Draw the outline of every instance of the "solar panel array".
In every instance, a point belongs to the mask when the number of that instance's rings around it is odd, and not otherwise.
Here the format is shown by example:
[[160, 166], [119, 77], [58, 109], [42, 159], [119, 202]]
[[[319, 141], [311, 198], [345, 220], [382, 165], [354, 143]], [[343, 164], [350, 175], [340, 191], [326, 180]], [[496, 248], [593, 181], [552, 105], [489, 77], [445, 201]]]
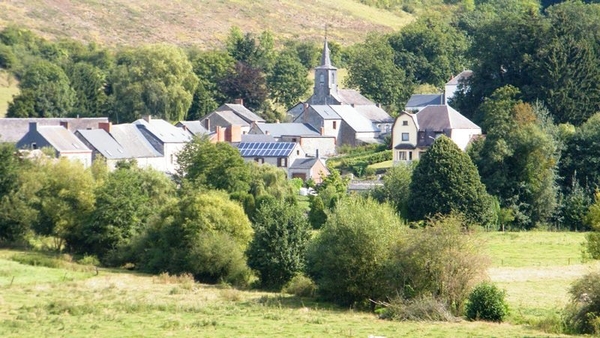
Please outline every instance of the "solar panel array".
[[291, 142], [246, 142], [244, 143], [240, 143], [238, 147], [242, 157], [287, 157], [291, 152], [296, 144], [297, 143]]

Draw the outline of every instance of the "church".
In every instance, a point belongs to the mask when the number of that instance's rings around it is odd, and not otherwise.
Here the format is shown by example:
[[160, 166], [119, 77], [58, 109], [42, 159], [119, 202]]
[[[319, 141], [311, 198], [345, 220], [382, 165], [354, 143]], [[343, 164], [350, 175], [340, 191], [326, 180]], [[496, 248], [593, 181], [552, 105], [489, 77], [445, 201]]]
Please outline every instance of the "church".
[[362, 144], [377, 143], [383, 143], [383, 137], [390, 134], [394, 119], [377, 104], [362, 95], [356, 90], [339, 88], [337, 69], [331, 62], [330, 52], [327, 41], [325, 39], [320, 64], [315, 70], [315, 80], [313, 94], [306, 102], [300, 103], [292, 108], [288, 112], [294, 122], [309, 124], [323, 135], [335, 137], [337, 146], [346, 145], [357, 146]]

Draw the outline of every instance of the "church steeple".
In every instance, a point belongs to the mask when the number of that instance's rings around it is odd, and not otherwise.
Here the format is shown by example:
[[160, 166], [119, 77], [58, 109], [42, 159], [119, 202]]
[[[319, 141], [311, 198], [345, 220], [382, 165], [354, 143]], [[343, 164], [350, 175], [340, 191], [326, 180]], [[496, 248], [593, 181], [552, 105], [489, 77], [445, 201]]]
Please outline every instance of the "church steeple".
[[325, 37], [324, 44], [324, 45], [321, 58], [321, 62], [320, 66], [323, 67], [332, 67], [331, 62], [330, 55], [330, 51], [328, 45], [327, 39]]
[[314, 93], [311, 99], [311, 104], [339, 104], [337, 92], [337, 68], [332, 65], [330, 55], [327, 38], [325, 38], [321, 59], [321, 64], [315, 68], [315, 76]]

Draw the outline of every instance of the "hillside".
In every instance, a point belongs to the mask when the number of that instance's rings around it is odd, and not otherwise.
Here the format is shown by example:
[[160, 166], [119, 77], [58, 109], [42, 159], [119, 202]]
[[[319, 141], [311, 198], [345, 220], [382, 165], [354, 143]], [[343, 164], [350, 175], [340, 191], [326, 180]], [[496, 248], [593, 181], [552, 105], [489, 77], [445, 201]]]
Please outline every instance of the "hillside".
[[334, 40], [343, 44], [349, 44], [363, 40], [372, 31], [387, 32], [399, 29], [413, 19], [408, 13], [394, 13], [360, 4], [353, 0], [275, 0], [253, 1], [225, 0], [114, 0], [99, 1], [49, 0], [42, 1], [28, 0], [0, 1], [0, 28], [14, 24], [30, 29], [36, 33], [49, 39], [70, 38], [110, 45], [134, 45], [142, 43], [170, 43], [184, 45], [195, 44], [207, 49], [220, 45], [229, 32], [231, 26], [239, 26], [243, 31], [256, 32], [271, 30], [277, 39], [320, 40], [324, 34], [324, 25], [328, 24], [328, 34]]

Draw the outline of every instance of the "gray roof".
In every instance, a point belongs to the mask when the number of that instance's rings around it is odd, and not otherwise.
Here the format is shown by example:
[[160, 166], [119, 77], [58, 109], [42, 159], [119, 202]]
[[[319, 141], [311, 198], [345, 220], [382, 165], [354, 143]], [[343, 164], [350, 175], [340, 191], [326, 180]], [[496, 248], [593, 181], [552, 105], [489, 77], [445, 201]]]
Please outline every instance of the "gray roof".
[[181, 128], [179, 128], [164, 120], [160, 119], [150, 119], [150, 122], [143, 119], [140, 119], [133, 122], [139, 128], [143, 128], [149, 131], [153, 135], [157, 138], [163, 143], [184, 143], [189, 142], [192, 138], [190, 134]]
[[233, 112], [248, 123], [257, 122], [265, 122], [265, 120], [253, 112], [249, 110], [241, 104], [224, 104], [215, 111], [223, 111], [227, 110]]
[[232, 125], [245, 126], [251, 125], [246, 121], [237, 115], [232, 111], [216, 111], [206, 116], [201, 122], [203, 125], [207, 119], [210, 121], [210, 127], [211, 131], [215, 130], [217, 126], [223, 127], [227, 127]]
[[368, 119], [372, 122], [377, 123], [393, 123], [394, 119], [386, 112], [381, 108], [376, 105], [355, 105], [354, 108], [363, 116]]
[[426, 130], [443, 131], [449, 129], [480, 129], [480, 127], [478, 126], [451, 107], [447, 105], [431, 105], [433, 106], [428, 106], [416, 114], [416, 116], [420, 130]]
[[264, 134], [245, 134], [241, 135], [241, 142], [247, 142], [245, 143], [252, 142], [254, 143], [259, 142], [267, 143], [270, 142], [276, 142], [276, 141], [273, 136]]
[[369, 120], [356, 111], [353, 106], [345, 105], [333, 105], [329, 107], [331, 107], [343, 120], [346, 123], [356, 132], [374, 132], [379, 131], [373, 125], [373, 123]]
[[332, 64], [331, 62], [330, 53], [327, 40], [325, 39], [321, 58], [321, 62], [319, 66], [315, 68], [328, 69], [336, 69]]
[[429, 105], [438, 105], [443, 103], [443, 94], [413, 94], [410, 98], [406, 104], [406, 110], [415, 107], [425, 107]]
[[308, 169], [312, 168], [319, 159], [315, 157], [311, 157], [307, 158], [302, 158], [296, 159], [293, 163], [289, 168], [290, 169]]
[[70, 131], [61, 126], [38, 126], [37, 131], [40, 135], [58, 151], [61, 152], [91, 152], [91, 150], [80, 140]]
[[473, 75], [473, 71], [469, 70], [464, 70], [466, 71], [463, 71], [446, 83], [448, 85], [456, 85], [460, 84], [460, 82], [465, 80], [472, 76]]
[[319, 133], [307, 123], [257, 123], [256, 125], [262, 132], [266, 134], [267, 132], [274, 137], [289, 136], [317, 135], [319, 135]]
[[344, 104], [355, 105], [375, 105], [375, 103], [370, 100], [362, 95], [359, 91], [352, 89], [338, 89], [338, 97], [340, 102]]
[[11, 142], [15, 143], [21, 139], [29, 130], [29, 122], [37, 122], [39, 126], [59, 126], [61, 122], [68, 122], [68, 129], [73, 132], [79, 129], [97, 129], [100, 122], [108, 122], [108, 118], [104, 117], [100, 118], [0, 118], [0, 142]]
[[131, 155], [127, 152], [125, 148], [118, 143], [115, 139], [103, 129], [96, 129], [92, 130], [79, 130], [75, 133], [85, 140], [85, 141], [99, 152], [107, 159], [122, 159], [131, 158]]
[[328, 120], [335, 119], [341, 119], [341, 117], [328, 105], [310, 105], [309, 109], [311, 109], [318, 114], [324, 119]]
[[120, 124], [111, 126], [111, 135], [125, 150], [128, 153], [134, 158], [161, 157], [164, 156], [158, 152], [143, 135], [135, 124]]
[[197, 135], [199, 136], [209, 134], [211, 133], [202, 125], [200, 121], [196, 120], [197, 121], [179, 121], [176, 125], [177, 127], [182, 128], [186, 130], [193, 135]]

